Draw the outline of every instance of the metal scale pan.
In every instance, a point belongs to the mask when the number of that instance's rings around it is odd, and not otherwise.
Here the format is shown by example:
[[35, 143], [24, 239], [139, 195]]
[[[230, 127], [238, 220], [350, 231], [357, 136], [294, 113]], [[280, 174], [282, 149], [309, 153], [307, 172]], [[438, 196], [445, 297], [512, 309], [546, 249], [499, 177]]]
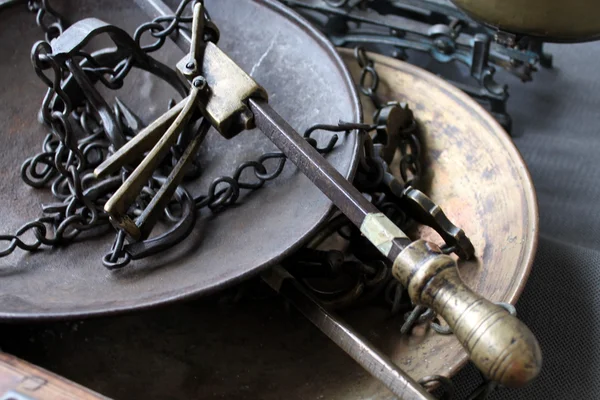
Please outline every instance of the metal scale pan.
[[[211, 296], [197, 301], [120, 317], [95, 319], [83, 322], [43, 324], [39, 326], [5, 326], [3, 349], [113, 398], [129, 398], [135, 392], [149, 399], [189, 398], [218, 399], [256, 398], [265, 400], [344, 399], [390, 400], [390, 392], [339, 349], [301, 315], [287, 311], [279, 297], [258, 298], [247, 292], [243, 299], [233, 304]], [[381, 79], [378, 91], [385, 99], [406, 101], [413, 110], [422, 130], [428, 171], [425, 190], [470, 237], [476, 249], [477, 260], [458, 264], [466, 283], [493, 301], [516, 302], [527, 280], [537, 243], [538, 217], [535, 194], [526, 166], [508, 136], [492, 117], [470, 98], [438, 77], [408, 64], [370, 53]], [[390, 319], [387, 309], [371, 307], [348, 310], [341, 315], [355, 328], [415, 379], [438, 374], [450, 376], [465, 363], [466, 355], [454, 337], [436, 334], [422, 326], [416, 326], [409, 338], [400, 335], [401, 318]], [[359, 77], [359, 68], [351, 53], [343, 50], [342, 55], [355, 78]], [[364, 98], [365, 116], [371, 116], [368, 100]], [[420, 233], [438, 242], [436, 235], [424, 230]]]
[[[110, 248], [114, 235], [79, 242], [60, 249], [46, 249], [30, 254], [18, 250], [9, 257], [0, 259], [0, 320], [31, 320], [67, 318], [116, 313], [184, 299], [221, 289], [273, 264], [299, 247], [329, 214], [332, 204], [289, 162], [282, 176], [251, 194], [242, 194], [238, 205], [215, 215], [204, 209], [194, 231], [182, 244], [157, 256], [135, 262], [119, 272], [109, 272], [101, 264], [102, 257]], [[270, 92], [270, 104], [300, 132], [317, 123], [336, 123], [340, 120], [361, 121], [361, 108], [353, 83], [337, 53], [321, 34], [294, 13], [272, 0], [206, 0], [206, 8], [221, 30], [219, 46]], [[28, 13], [24, 3], [0, 10], [0, 51], [4, 59], [0, 64], [0, 120], [2, 124], [0, 143], [5, 155], [0, 159], [0, 208], [2, 233], [13, 233], [24, 223], [41, 216], [40, 203], [51, 201], [49, 191], [32, 189], [22, 182], [19, 173], [20, 164], [38, 151], [47, 131], [35, 119], [45, 92], [29, 61], [30, 48], [34, 42], [43, 38], [41, 30], [35, 26], [35, 15]], [[254, 129], [228, 141], [212, 130], [201, 148], [204, 172], [199, 181], [190, 185], [190, 192], [195, 195], [206, 193], [209, 185], [216, 177], [232, 175], [239, 164], [278, 149], [259, 131]], [[51, 4], [71, 22], [93, 16], [132, 32], [139, 24], [151, 20], [132, 2], [111, 1], [56, 1]], [[170, 88], [145, 73], [134, 71], [117, 95], [147, 123], [166, 111], [168, 100], [176, 95]], [[360, 141], [356, 135], [351, 134], [341, 139], [327, 159], [346, 177], [353, 178]], [[173, 67], [184, 54], [170, 42], [158, 59]], [[329, 138], [324, 134], [316, 137], [320, 141]]]
[[600, 39], [600, 8], [595, 0], [576, 0], [567, 2], [563, 0], [451, 0], [459, 7], [476, 20], [498, 28], [510, 36], [514, 34], [530, 36], [540, 38], [547, 42], [581, 42]]
[[[470, 238], [475, 248], [476, 260], [458, 262], [462, 278], [469, 286], [486, 298], [498, 302], [515, 303], [523, 290], [533, 262], [538, 238], [538, 211], [535, 190], [526, 165], [508, 135], [496, 120], [467, 95], [442, 79], [426, 71], [404, 62], [376, 54], [369, 54], [381, 79], [378, 93], [383, 101], [403, 101], [411, 107], [423, 131], [426, 176], [422, 188]], [[467, 360], [466, 354], [454, 337], [428, 333], [422, 336], [414, 335], [409, 339], [399, 339], [395, 331], [387, 331], [378, 342], [404, 370], [418, 379], [430, 375], [451, 375]], [[361, 70], [351, 50], [339, 49], [356, 82], [360, 77]], [[411, 234], [442, 244], [439, 236], [428, 228], [421, 228]], [[373, 114], [372, 104], [363, 97], [365, 117]], [[353, 316], [352, 321], [368, 329], [369, 321]]]

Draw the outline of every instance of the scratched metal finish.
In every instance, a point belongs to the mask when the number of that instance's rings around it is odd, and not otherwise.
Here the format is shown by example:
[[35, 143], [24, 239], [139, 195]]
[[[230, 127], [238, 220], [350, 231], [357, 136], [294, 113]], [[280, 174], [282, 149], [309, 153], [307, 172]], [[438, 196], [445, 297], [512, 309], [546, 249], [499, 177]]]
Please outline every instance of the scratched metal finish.
[[[398, 100], [407, 102], [425, 133], [423, 141], [426, 174], [422, 181], [423, 189], [470, 238], [475, 248], [475, 260], [458, 262], [461, 278], [475, 291], [490, 301], [515, 303], [521, 294], [530, 272], [538, 241], [538, 212], [536, 195], [527, 167], [508, 135], [491, 116], [465, 94], [448, 83], [417, 67], [381, 55], [371, 54], [382, 82], [378, 92], [385, 101]], [[468, 359], [465, 352], [454, 336], [444, 336], [417, 329], [409, 339], [400, 340], [393, 335], [381, 334], [381, 345], [398, 365], [415, 378], [438, 374], [451, 376]], [[359, 78], [360, 70], [350, 50], [340, 50], [355, 79]], [[421, 228], [411, 234], [439, 244], [443, 243], [438, 235], [429, 228]], [[365, 117], [373, 112], [365, 102]]]
[[[299, 313], [286, 311], [279, 297], [255, 298], [250, 295], [231, 305], [214, 297], [121, 317], [66, 323], [1, 327], [6, 338], [0, 344], [4, 350], [40, 365], [112, 398], [127, 398], [135, 392], [149, 400], [165, 400], [173, 398], [291, 400], [318, 399], [344, 400], [351, 399], [391, 400], [390, 393]], [[505, 132], [483, 109], [467, 96], [438, 77], [403, 62], [370, 54], [381, 79], [381, 93], [388, 99], [398, 99], [408, 102], [424, 132], [428, 171], [426, 190], [469, 235], [476, 249], [477, 260], [459, 263], [460, 274], [468, 284], [487, 299], [515, 303], [527, 279], [537, 242], [537, 204], [527, 168]], [[388, 310], [378, 307], [350, 309], [341, 316], [414, 379], [437, 374], [449, 375], [457, 371], [466, 359], [465, 353], [454, 337], [437, 335], [417, 325], [410, 337], [400, 336], [401, 318], [389, 319]], [[343, 56], [357, 79], [360, 69], [350, 53]], [[440, 237], [427, 230], [425, 236], [439, 243]], [[372, 112], [365, 100], [365, 117]]]
[[[250, 195], [243, 194], [237, 206], [215, 215], [204, 210], [193, 233], [181, 244], [159, 256], [135, 262], [122, 271], [109, 272], [101, 264], [101, 257], [111, 247], [112, 235], [73, 244], [65, 248], [40, 251], [32, 255], [18, 250], [8, 258], [0, 259], [0, 319], [13, 320], [60, 318], [112, 313], [155, 305], [214, 291], [243, 279], [274, 263], [302, 244], [328, 214], [332, 204], [289, 163], [281, 177]], [[206, 7], [221, 30], [220, 46], [269, 92], [271, 105], [298, 130], [302, 131], [314, 123], [335, 123], [339, 120], [357, 121], [361, 120], [361, 109], [352, 81], [335, 51], [322, 37], [299, 18], [271, 0], [206, 0]], [[28, 187], [22, 183], [18, 173], [21, 162], [40, 148], [45, 132], [35, 119], [45, 91], [29, 63], [29, 48], [43, 36], [34, 23], [34, 17], [23, 5], [3, 9], [0, 14], [0, 47], [3, 59], [0, 63], [1, 132], [0, 145], [6, 155], [0, 159], [0, 212], [3, 216], [0, 228], [3, 232], [14, 232], [22, 223], [40, 216], [39, 202], [51, 200], [46, 193]], [[227, 141], [212, 130], [201, 149], [204, 171], [200, 180], [189, 186], [193, 194], [205, 193], [212, 180], [219, 176], [232, 174], [239, 163], [257, 158], [265, 152], [277, 150], [259, 130], [252, 130]], [[133, 3], [114, 0], [77, 2], [73, 0], [52, 3], [72, 21], [93, 16], [122, 27], [132, 33], [136, 26], [149, 19]], [[118, 95], [148, 123], [166, 110], [168, 99], [176, 95], [166, 85], [145, 73], [135, 72]], [[328, 159], [346, 178], [353, 175], [357, 159], [358, 139], [351, 135], [342, 139]], [[157, 58], [173, 66], [184, 54], [170, 42]]]

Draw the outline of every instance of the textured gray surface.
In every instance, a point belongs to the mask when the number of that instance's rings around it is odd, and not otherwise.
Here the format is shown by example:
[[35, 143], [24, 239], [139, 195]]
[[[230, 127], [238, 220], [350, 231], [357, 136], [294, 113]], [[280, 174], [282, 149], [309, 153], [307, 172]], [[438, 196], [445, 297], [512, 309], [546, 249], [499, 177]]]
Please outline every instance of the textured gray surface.
[[[515, 141], [530, 169], [538, 195], [540, 214], [540, 243], [533, 271], [517, 307], [520, 316], [538, 337], [545, 358], [541, 376], [530, 386], [521, 390], [499, 390], [491, 399], [597, 399], [600, 395], [600, 345], [597, 340], [600, 323], [600, 211], [598, 204], [600, 194], [600, 74], [598, 63], [600, 59], [600, 44], [590, 43], [574, 45], [549, 45], [548, 50], [554, 54], [555, 66], [554, 70], [541, 70], [535, 77], [535, 82], [524, 85], [511, 84], [510, 110], [514, 119]], [[478, 379], [473, 367], [461, 371], [456, 380], [460, 388], [459, 398], [463, 398]]]
[[[101, 264], [102, 256], [111, 248], [113, 237], [106, 235], [71, 246], [29, 254], [20, 250], [0, 260], [0, 319], [24, 319], [108, 313], [149, 306], [222, 289], [227, 284], [237, 282], [276, 262], [300, 246], [329, 214], [332, 204], [311, 182], [288, 163], [278, 179], [253, 192], [241, 190], [239, 203], [221, 214], [200, 210], [194, 230], [181, 244], [155, 256], [136, 261], [117, 273], [109, 273]], [[294, 19], [274, 1], [210, 0], [205, 3], [221, 32], [219, 46], [269, 92], [270, 105], [296, 129], [302, 132], [316, 122], [333, 124], [339, 120], [356, 121], [360, 119], [360, 105], [350, 77], [344, 75], [343, 63], [325, 38]], [[12, 149], [10, 157], [0, 158], [0, 211], [3, 215], [0, 232], [15, 232], [24, 222], [40, 217], [39, 202], [49, 202], [46, 191], [34, 190], [23, 184], [17, 165], [37, 152], [46, 130], [35, 118], [41, 103], [43, 86], [31, 67], [30, 46], [43, 36], [24, 4], [1, 11], [0, 51], [10, 62], [0, 61], [0, 147]], [[205, 194], [214, 180], [221, 176], [233, 176], [236, 166], [277, 149], [263, 133], [255, 128], [226, 141], [212, 129], [200, 149], [202, 176], [186, 186], [193, 196]], [[75, 7], [75, 0], [51, 2], [72, 22], [92, 16], [132, 31], [149, 18], [131, 1], [108, 0], [82, 2], [83, 7]], [[173, 93], [146, 73], [133, 71], [117, 95], [148, 123], [162, 113]], [[326, 157], [346, 178], [352, 176], [356, 167], [359, 141], [356, 135], [342, 134], [335, 149]], [[174, 66], [184, 53], [168, 42], [158, 55], [164, 63]], [[240, 178], [245, 182], [256, 182], [247, 170]], [[329, 135], [320, 131], [315, 138], [322, 144]], [[18, 31], [22, 41], [9, 40]], [[266, 165], [271, 172], [275, 164], [269, 160]], [[18, 203], [19, 210], [11, 209]]]

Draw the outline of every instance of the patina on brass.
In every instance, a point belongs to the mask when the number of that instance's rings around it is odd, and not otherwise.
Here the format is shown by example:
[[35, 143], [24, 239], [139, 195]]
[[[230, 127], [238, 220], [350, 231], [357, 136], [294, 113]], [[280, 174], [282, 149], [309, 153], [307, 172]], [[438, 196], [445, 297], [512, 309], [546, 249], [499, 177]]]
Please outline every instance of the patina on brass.
[[[126, 214], [128, 209], [138, 196], [143, 187], [153, 174], [158, 167], [189, 121], [196, 107], [196, 101], [202, 88], [193, 84], [190, 95], [186, 98], [185, 103], [183, 108], [169, 127], [166, 132], [158, 141], [149, 153], [131, 174], [123, 184], [107, 202], [104, 207], [106, 211], [110, 216], [111, 222], [120, 228], [125, 230], [129, 236], [136, 240], [143, 239], [142, 233], [138, 226]], [[177, 186], [178, 182], [173, 185]]]
[[[267, 99], [266, 91], [259, 85], [230, 58], [212, 42], [206, 42], [202, 63], [201, 73], [206, 79], [210, 92], [207, 100], [198, 102], [198, 106], [204, 116], [208, 118], [217, 131], [226, 138], [231, 138], [245, 130], [254, 128], [252, 114], [245, 103], [250, 97]], [[189, 54], [177, 63], [177, 68], [188, 80], [200, 73], [192, 73], [188, 67], [191, 61]]]
[[[461, 343], [472, 356], [475, 363], [488, 378], [507, 386], [516, 387], [524, 385], [537, 376], [541, 367], [541, 352], [534, 336], [526, 326], [503, 309], [475, 294], [459, 277], [456, 262], [453, 258], [442, 253], [436, 245], [421, 240], [414, 243], [390, 220], [369, 201], [275, 111], [269, 105], [263, 90], [256, 90], [257, 84], [232, 60], [215, 46], [208, 46], [205, 51], [202, 74], [211, 75], [215, 80], [208, 80], [211, 95], [214, 89], [223, 96], [209, 97], [208, 103], [198, 102], [204, 114], [225, 137], [232, 136], [249, 124], [258, 127], [284, 154], [304, 174], [345, 214], [378, 249], [385, 257], [394, 262], [393, 274], [408, 290], [414, 304], [430, 306], [447, 321]], [[198, 75], [187, 73], [198, 60], [190, 59], [195, 53], [192, 38], [192, 52], [178, 63], [178, 69], [189, 80], [193, 79], [192, 87], [197, 87]], [[190, 99], [165, 136], [168, 136], [198, 97], [196, 92]], [[446, 307], [453, 295], [461, 298], [456, 307]], [[491, 317], [510, 322], [504, 326], [489, 323]], [[196, 5], [193, 19], [203, 18]], [[193, 35], [197, 37], [202, 33], [197, 30], [200, 25], [196, 21]], [[447, 300], [440, 304], [434, 300], [439, 297]], [[216, 49], [211, 57], [208, 51], [208, 47]], [[455, 279], [446, 279], [449, 272]], [[228, 128], [235, 130], [227, 132], [222, 131]], [[220, 121], [226, 121], [224, 125], [218, 125]], [[429, 297], [422, 296], [426, 290]], [[206, 62], [207, 58], [217, 62]], [[226, 87], [230, 89], [226, 92], [222, 91]]]
[[574, 0], [570, 1], [558, 0], [452, 0], [456, 5], [475, 19], [505, 31], [540, 37], [547, 41], [585, 41], [600, 37], [600, 5], [597, 0]]
[[197, 103], [202, 114], [223, 137], [230, 139], [242, 131], [254, 128], [253, 116], [247, 105], [249, 98], [268, 99], [267, 92], [216, 45], [210, 41], [204, 41], [204, 13], [202, 3], [196, 3], [194, 10], [190, 48], [189, 52], [177, 64], [177, 68], [181, 75], [190, 81], [202, 74], [209, 89], [206, 98], [202, 98]]
[[[427, 72], [403, 62], [379, 55], [370, 53], [380, 78], [379, 98], [380, 102], [395, 101], [406, 102], [414, 111], [423, 134], [423, 150], [428, 171], [420, 185], [433, 201], [441, 206], [450, 219], [467, 232], [475, 249], [475, 259], [459, 261], [460, 277], [472, 288], [490, 300], [514, 303], [522, 289], [531, 265], [537, 241], [537, 209], [534, 189], [522, 160], [507, 134], [489, 114], [458, 89]], [[478, 361], [478, 351], [472, 340], [465, 342], [465, 331], [473, 326], [462, 326], [466, 321], [458, 321], [457, 335], [446, 336], [422, 331], [423, 327], [415, 328], [412, 337], [402, 340], [389, 337], [374, 342], [395, 355], [394, 360], [406, 371], [417, 377], [434, 374], [451, 375], [466, 358], [458, 340], [465, 344], [480, 367], [498, 377], [500, 369], [492, 371], [483, 359]], [[408, 234], [441, 245], [445, 242], [429, 227], [421, 227]], [[517, 363], [514, 370], [524, 372], [523, 378], [506, 373], [502, 379], [509, 384], [520, 384], [519, 380], [532, 376], [536, 372], [526, 365]], [[362, 327], [361, 332], [370, 332], [378, 319], [363, 314], [352, 319], [352, 325]], [[360, 78], [361, 69], [350, 50], [340, 50], [356, 81]], [[455, 268], [439, 272], [439, 278], [454, 286]], [[374, 109], [368, 97], [363, 97], [365, 116], [373, 115]], [[512, 336], [503, 334], [493, 339], [493, 343], [501, 344]], [[431, 296], [423, 295], [420, 300], [425, 304], [431, 303]], [[538, 362], [537, 346], [529, 355]], [[399, 177], [398, 164], [391, 163], [392, 170]], [[456, 317], [462, 312], [460, 307], [451, 311]], [[483, 327], [476, 334], [490, 335]], [[519, 343], [527, 343], [529, 336], [525, 335]], [[497, 324], [513, 323], [502, 318]], [[496, 308], [492, 306], [487, 309], [494, 315]], [[470, 323], [482, 320], [479, 318], [469, 318]], [[465, 305], [463, 296], [455, 299]], [[429, 245], [430, 251], [437, 251], [436, 246]], [[408, 247], [423, 245], [418, 242]], [[440, 264], [445, 258], [437, 258]]]
[[188, 63], [185, 67], [186, 72], [185, 76], [188, 77], [199, 72], [199, 68], [200, 66], [198, 61], [203, 59], [203, 52], [205, 47], [204, 34], [203, 36], [205, 23], [204, 12], [204, 8], [203, 4], [199, 2], [194, 5], [193, 10], [192, 33], [192, 42], [190, 48]]
[[408, 237], [332, 167], [320, 154], [263, 101], [250, 99], [249, 105], [257, 125], [290, 160], [332, 201], [385, 257], [394, 262], [393, 274], [408, 290], [414, 304], [428, 306], [446, 320], [467, 352], [471, 355], [473, 361], [488, 378], [510, 387], [519, 387], [528, 383], [538, 375], [541, 368], [541, 353], [538, 343], [531, 331], [520, 321], [503, 309], [475, 294], [459, 277], [456, 261], [451, 257], [442, 253], [436, 245], [421, 240], [411, 243]]
[[[115, 194], [108, 200], [104, 208], [111, 217], [111, 222], [124, 231], [134, 240], [144, 239], [149, 235], [160, 213], [181, 181], [188, 165], [211, 125], [226, 138], [230, 139], [242, 131], [254, 128], [253, 116], [246, 104], [249, 97], [267, 99], [266, 91], [213, 43], [204, 41], [204, 15], [202, 3], [197, 3], [194, 7], [193, 25], [190, 51], [177, 65], [178, 70], [191, 84], [191, 91], [189, 96], [177, 106], [165, 113], [134, 139], [95, 169], [95, 175], [100, 176], [113, 172], [124, 165], [142, 157], [145, 151], [152, 147], [150, 151]], [[186, 150], [185, 155], [143, 213], [135, 222], [125, 213], [139, 194], [144, 185], [152, 175], [191, 118], [197, 107], [208, 122], [203, 122], [202, 139], [195, 138]]]
[[508, 387], [522, 387], [536, 377], [540, 372], [542, 358], [540, 348], [533, 334], [524, 324], [500, 307], [479, 296], [466, 287], [459, 276], [455, 261], [452, 257], [443, 254], [437, 246], [422, 240], [418, 240], [410, 245], [398, 255], [394, 263], [392, 273], [408, 289], [411, 299], [417, 304], [429, 307], [442, 316], [452, 328], [455, 336], [470, 354], [470, 358], [484, 374], [494, 381], [499, 382]]

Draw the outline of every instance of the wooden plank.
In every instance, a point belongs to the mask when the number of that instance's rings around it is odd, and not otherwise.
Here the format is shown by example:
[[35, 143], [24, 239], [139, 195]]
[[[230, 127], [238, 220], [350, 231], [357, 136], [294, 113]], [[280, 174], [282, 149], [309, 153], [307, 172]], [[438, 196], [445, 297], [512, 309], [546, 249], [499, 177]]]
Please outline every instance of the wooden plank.
[[12, 356], [4, 353], [0, 353], [0, 400], [108, 400], [108, 398], [74, 383], [64, 378]]

